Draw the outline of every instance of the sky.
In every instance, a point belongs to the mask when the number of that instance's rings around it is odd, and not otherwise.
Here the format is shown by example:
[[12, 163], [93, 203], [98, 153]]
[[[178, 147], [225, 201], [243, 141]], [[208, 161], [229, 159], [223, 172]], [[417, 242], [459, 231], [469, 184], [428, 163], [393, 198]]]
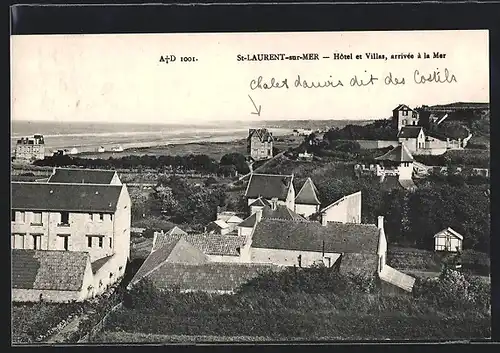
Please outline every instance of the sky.
[[[11, 102], [12, 120], [68, 122], [87, 121], [121, 123], [201, 123], [210, 121], [324, 119], [368, 119], [389, 117], [393, 108], [403, 102], [411, 107], [456, 102], [489, 102], [489, 47], [488, 30], [468, 31], [347, 32], [256, 33], [196, 34], [45, 35], [11, 36]], [[238, 61], [237, 57], [264, 53], [269, 54], [301, 55], [307, 53], [318, 53], [319, 60]], [[415, 71], [417, 80], [439, 70], [442, 81], [448, 69], [448, 81], [454, 74], [455, 81], [442, 83], [430, 82], [416, 84]], [[295, 87], [295, 82], [300, 75], [300, 82], [342, 82], [342, 86], [318, 88]], [[288, 87], [265, 89], [254, 86], [260, 76], [263, 83], [287, 81]], [[379, 79], [366, 86], [351, 86], [351, 78], [367, 81], [372, 76]], [[391, 72], [393, 78], [406, 79], [403, 85], [386, 84], [385, 79]], [[384, 54], [388, 59], [367, 59], [366, 53]], [[391, 54], [413, 54], [414, 58], [390, 59]], [[333, 54], [352, 54], [352, 59], [334, 60]], [[165, 63], [159, 59], [175, 54], [176, 61]], [[195, 57], [197, 61], [181, 62], [181, 57]], [[433, 52], [446, 54], [444, 58], [433, 58]], [[426, 59], [416, 57], [425, 52], [431, 55]]]

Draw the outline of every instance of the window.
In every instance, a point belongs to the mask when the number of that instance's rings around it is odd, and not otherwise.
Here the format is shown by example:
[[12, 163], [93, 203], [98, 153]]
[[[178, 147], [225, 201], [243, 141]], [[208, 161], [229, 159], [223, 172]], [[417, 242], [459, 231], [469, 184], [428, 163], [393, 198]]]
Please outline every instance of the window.
[[15, 222], [16, 218], [16, 212], [15, 210], [11, 210], [11, 221], [14, 222]]
[[110, 236], [109, 241], [109, 247], [112, 248], [112, 239]]
[[42, 223], [42, 213], [40, 212], [33, 212], [33, 219], [31, 224], [36, 225], [41, 225]]
[[87, 215], [89, 216], [89, 220], [92, 221], [93, 221], [93, 215], [94, 214], [90, 213]]
[[61, 218], [60, 224], [63, 225], [69, 225], [69, 212], [61, 212], [60, 215], [60, 220]]
[[92, 241], [93, 237], [92, 236], [88, 236], [88, 247], [91, 248], [92, 246]]
[[33, 249], [36, 250], [40, 250], [41, 248], [41, 234], [32, 234], [33, 240]]
[[403, 110], [403, 116], [408, 116], [408, 111], [407, 110]]
[[99, 247], [100, 248], [104, 247], [103, 246], [103, 237], [99, 237], [98, 239], [99, 243], [98, 241]]
[[298, 257], [298, 266], [301, 267], [302, 263], [302, 257], [300, 254]]
[[25, 213], [24, 211], [20, 211], [19, 214], [19, 221], [22, 223], [26, 222], [25, 221]]
[[59, 246], [63, 249], [67, 251], [69, 250], [69, 234], [58, 234], [58, 235], [60, 238], [61, 245]]
[[[114, 220], [113, 219], [113, 214], [110, 214], [110, 221]], [[127, 207], [128, 206], [125, 206], [125, 210]]]
[[99, 221], [103, 221], [104, 219], [104, 213], [99, 213]]

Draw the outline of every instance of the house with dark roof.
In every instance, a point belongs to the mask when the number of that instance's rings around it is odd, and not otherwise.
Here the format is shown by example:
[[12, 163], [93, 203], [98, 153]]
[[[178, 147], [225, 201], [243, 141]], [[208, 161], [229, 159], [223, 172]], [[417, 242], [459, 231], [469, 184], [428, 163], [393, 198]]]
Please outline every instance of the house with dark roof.
[[224, 221], [219, 219], [211, 222], [205, 227], [205, 231], [209, 233], [225, 235], [232, 231], [233, 229], [229, 224]]
[[121, 185], [121, 182], [116, 171], [112, 170], [91, 169], [75, 168], [54, 168], [52, 173], [47, 182], [58, 183], [79, 183], [111, 185]]
[[383, 155], [375, 158], [376, 163], [377, 161], [376, 172], [376, 176], [382, 176], [393, 175], [398, 176], [399, 179], [411, 179], [413, 174], [413, 164], [414, 160], [412, 155], [408, 149], [404, 144], [400, 143], [400, 144], [389, 151]]
[[129, 290], [145, 279], [161, 290], [179, 290], [183, 292], [193, 292], [200, 291], [218, 294], [232, 294], [243, 284], [262, 273], [279, 270], [281, 267], [268, 264], [232, 263], [212, 261], [200, 248], [192, 243], [193, 238], [188, 239], [183, 236], [179, 238], [173, 238], [168, 242], [163, 243], [162, 247], [152, 252], [139, 269], [128, 286]]
[[265, 128], [259, 129], [249, 129], [249, 133], [247, 139], [247, 152], [254, 161], [270, 159], [273, 157], [273, 138], [272, 133]]
[[402, 144], [404, 144], [411, 153], [417, 153], [421, 150], [425, 148], [425, 134], [423, 128], [419, 126], [405, 126], [401, 128], [398, 134], [398, 141]]
[[322, 223], [330, 222], [351, 223], [361, 223], [362, 195], [361, 190], [352, 194], [346, 195], [320, 210], [321, 218]]
[[400, 104], [395, 108], [393, 109], [393, 113], [392, 120], [393, 126], [397, 128], [399, 132], [402, 127], [409, 125], [410, 126], [414, 126], [419, 125], [419, 113], [405, 104]]
[[255, 213], [259, 210], [261, 210], [266, 206], [267, 206], [271, 207], [271, 203], [266, 200], [265, 198], [261, 197], [260, 197], [254, 201], [250, 204], [249, 205], [250, 210], [250, 214], [254, 214]]
[[61, 251], [70, 254], [77, 252], [87, 252], [92, 268], [96, 271], [93, 275], [94, 285], [88, 296], [95, 296], [105, 291], [107, 286], [117, 282], [124, 274], [127, 262], [130, 256], [130, 216], [131, 200], [125, 185], [117, 185], [77, 183], [63, 183], [11, 182], [12, 197], [11, 208], [11, 248], [16, 250]]
[[243, 259], [253, 263], [265, 263], [282, 266], [310, 267], [316, 264], [322, 264], [328, 267], [335, 267], [345, 273], [364, 273], [368, 275], [378, 276], [386, 285], [395, 286], [404, 291], [411, 292], [413, 287], [414, 279], [386, 265], [387, 249], [387, 242], [385, 237], [383, 217], [379, 216], [377, 225], [354, 223], [327, 222], [323, 223], [312, 221], [295, 221], [271, 219], [263, 219], [257, 223], [245, 245], [241, 250]]
[[295, 198], [295, 212], [305, 217], [308, 217], [318, 212], [321, 204], [318, 197], [319, 193], [311, 178], [307, 178], [303, 185], [297, 194]]
[[262, 174], [252, 173], [249, 180], [245, 193], [245, 197], [247, 198], [247, 205], [251, 205], [260, 198], [264, 199], [274, 208], [278, 205], [284, 205], [292, 210], [295, 210], [295, 190], [293, 184], [293, 175]]

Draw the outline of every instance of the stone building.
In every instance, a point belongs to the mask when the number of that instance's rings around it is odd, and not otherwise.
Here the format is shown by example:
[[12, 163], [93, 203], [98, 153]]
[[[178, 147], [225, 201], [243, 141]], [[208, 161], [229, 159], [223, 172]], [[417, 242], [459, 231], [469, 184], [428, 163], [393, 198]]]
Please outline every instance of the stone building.
[[247, 151], [252, 159], [256, 161], [269, 159], [273, 157], [273, 138], [272, 133], [265, 128], [259, 129], [249, 129], [249, 134], [247, 138]]
[[32, 137], [24, 137], [17, 140], [14, 157], [16, 161], [27, 162], [31, 162], [37, 160], [41, 160], [45, 158], [45, 148], [44, 139], [43, 135], [36, 134]]

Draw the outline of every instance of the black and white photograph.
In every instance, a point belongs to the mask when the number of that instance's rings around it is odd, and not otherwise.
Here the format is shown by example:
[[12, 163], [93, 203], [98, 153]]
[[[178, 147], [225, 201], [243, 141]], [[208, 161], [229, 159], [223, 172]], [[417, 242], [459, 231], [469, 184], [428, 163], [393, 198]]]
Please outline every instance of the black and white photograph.
[[11, 36], [11, 311], [13, 345], [144, 344], [333, 341], [483, 340], [491, 338], [490, 217], [490, 59], [488, 30], [391, 31], [92, 34], [40, 34]]

